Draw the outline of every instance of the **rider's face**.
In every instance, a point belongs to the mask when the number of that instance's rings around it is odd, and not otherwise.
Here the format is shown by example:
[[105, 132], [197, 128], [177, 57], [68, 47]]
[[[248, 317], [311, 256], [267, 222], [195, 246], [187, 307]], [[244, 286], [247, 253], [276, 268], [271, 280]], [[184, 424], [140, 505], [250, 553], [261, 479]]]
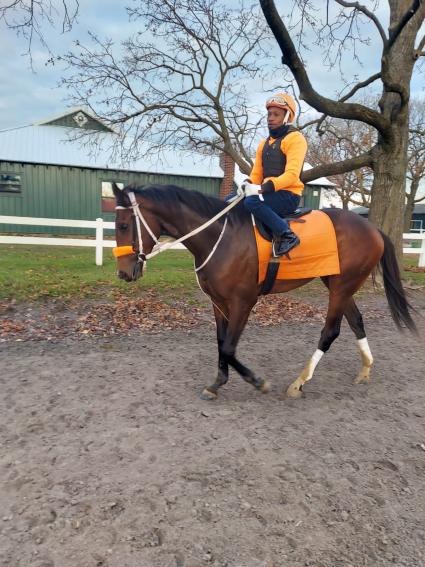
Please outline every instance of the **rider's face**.
[[282, 125], [285, 116], [287, 111], [284, 109], [277, 107], [269, 107], [267, 113], [267, 119], [268, 127], [272, 129], [276, 128]]

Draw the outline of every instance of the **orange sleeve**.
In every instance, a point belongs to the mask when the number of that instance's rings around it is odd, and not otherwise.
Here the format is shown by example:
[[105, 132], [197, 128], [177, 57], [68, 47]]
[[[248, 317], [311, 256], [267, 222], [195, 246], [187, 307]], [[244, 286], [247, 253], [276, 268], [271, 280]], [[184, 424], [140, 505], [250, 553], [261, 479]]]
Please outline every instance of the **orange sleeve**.
[[263, 182], [263, 177], [262, 156], [263, 148], [266, 141], [264, 138], [260, 143], [257, 149], [254, 164], [251, 172], [249, 177], [252, 183], [259, 185]]
[[286, 164], [284, 173], [277, 177], [267, 178], [272, 181], [276, 190], [286, 189], [287, 190], [292, 190], [296, 188], [302, 190], [303, 184], [300, 179], [300, 177], [307, 150], [307, 143], [303, 135], [299, 132], [294, 132], [287, 135], [281, 142], [281, 149], [286, 157]]

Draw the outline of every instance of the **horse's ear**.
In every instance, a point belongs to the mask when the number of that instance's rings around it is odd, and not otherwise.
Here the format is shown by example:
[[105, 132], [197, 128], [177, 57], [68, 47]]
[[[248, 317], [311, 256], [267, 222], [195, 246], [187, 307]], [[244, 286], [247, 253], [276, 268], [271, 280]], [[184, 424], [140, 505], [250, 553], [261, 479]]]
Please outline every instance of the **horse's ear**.
[[114, 181], [112, 184], [112, 188], [114, 195], [116, 199], [117, 206], [127, 207], [130, 206], [130, 202], [128, 197], [124, 190], [119, 187]]
[[115, 197], [118, 199], [122, 192], [122, 191], [114, 181], [112, 184], [112, 189]]

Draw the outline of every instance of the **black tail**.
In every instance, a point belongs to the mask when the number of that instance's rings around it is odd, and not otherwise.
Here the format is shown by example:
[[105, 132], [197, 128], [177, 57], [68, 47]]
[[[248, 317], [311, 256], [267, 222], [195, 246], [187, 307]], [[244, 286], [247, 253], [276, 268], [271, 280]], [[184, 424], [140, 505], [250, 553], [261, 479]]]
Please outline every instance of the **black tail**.
[[393, 320], [399, 329], [403, 329], [402, 322], [411, 331], [417, 333], [416, 326], [410, 314], [409, 309], [413, 310], [412, 306], [408, 303], [402, 284], [394, 246], [391, 240], [387, 235], [380, 231], [384, 241], [384, 252], [380, 262], [382, 270], [385, 291]]

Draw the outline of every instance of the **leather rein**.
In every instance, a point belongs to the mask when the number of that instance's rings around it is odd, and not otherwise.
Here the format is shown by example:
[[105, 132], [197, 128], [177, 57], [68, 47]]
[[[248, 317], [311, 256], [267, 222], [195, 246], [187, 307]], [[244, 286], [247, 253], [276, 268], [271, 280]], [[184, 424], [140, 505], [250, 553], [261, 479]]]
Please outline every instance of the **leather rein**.
[[[133, 217], [136, 228], [138, 247], [135, 246], [136, 243], [134, 239], [132, 245], [118, 246], [112, 249], [112, 253], [116, 258], [129, 255], [137, 255], [136, 263], [134, 267], [133, 274], [141, 270], [142, 272], [146, 264], [147, 260], [164, 251], [169, 249], [204, 230], [217, 220], [226, 214], [238, 203], [244, 198], [243, 194], [239, 195], [227, 206], [213, 217], [189, 233], [174, 241], [161, 244], [149, 226], [141, 211], [140, 206], [136, 199], [134, 192], [127, 192], [131, 204], [129, 207], [119, 206], [114, 207], [117, 210], [133, 209]], [[144, 250], [141, 229], [141, 222], [155, 243], [150, 253], [146, 254]], [[204, 262], [199, 266], [194, 268], [196, 272], [203, 268], [208, 262], [217, 248], [222, 238], [227, 225], [227, 216], [222, 229], [222, 230], [211, 251]]]

